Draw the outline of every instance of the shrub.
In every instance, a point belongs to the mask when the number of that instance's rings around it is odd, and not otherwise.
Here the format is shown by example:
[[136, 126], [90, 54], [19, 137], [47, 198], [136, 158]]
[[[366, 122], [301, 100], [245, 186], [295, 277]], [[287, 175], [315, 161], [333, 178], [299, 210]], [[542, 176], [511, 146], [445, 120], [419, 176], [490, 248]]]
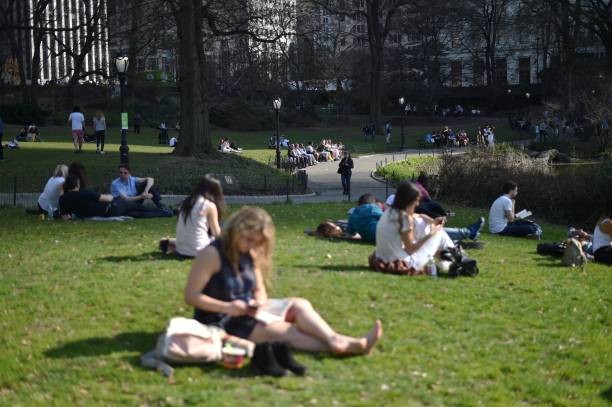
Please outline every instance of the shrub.
[[36, 124], [38, 126], [44, 126], [47, 118], [49, 116], [50, 112], [44, 110], [37, 105], [23, 104], [17, 104], [15, 105], [0, 105], [0, 115], [5, 123], [8, 123], [20, 125]]
[[612, 198], [612, 161], [608, 160], [596, 165], [569, 166], [554, 168], [542, 160], [532, 159], [522, 152], [509, 150], [502, 153], [477, 150], [473, 150], [463, 155], [442, 157], [439, 175], [440, 197], [445, 200], [464, 203], [472, 206], [487, 207], [502, 193], [501, 186], [506, 180], [514, 180], [519, 186], [516, 209], [528, 208], [535, 214], [563, 224], [571, 223], [591, 228], [598, 215]]

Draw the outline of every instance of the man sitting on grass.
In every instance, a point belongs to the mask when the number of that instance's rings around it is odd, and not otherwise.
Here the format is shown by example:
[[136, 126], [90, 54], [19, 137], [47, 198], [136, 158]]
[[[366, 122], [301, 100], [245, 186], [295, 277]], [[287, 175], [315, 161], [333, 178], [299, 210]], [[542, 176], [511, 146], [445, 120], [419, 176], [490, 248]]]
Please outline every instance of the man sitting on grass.
[[503, 184], [502, 190], [504, 194], [495, 200], [490, 209], [489, 220], [489, 229], [490, 233], [495, 234], [518, 237], [524, 237], [540, 239], [542, 234], [542, 230], [540, 226], [534, 222], [522, 219], [515, 218], [515, 199], [518, 193], [518, 187], [516, 183], [512, 181], [508, 181]]
[[111, 185], [111, 193], [114, 198], [118, 198], [130, 202], [135, 202], [142, 207], [146, 199], [151, 199], [157, 208], [163, 210], [169, 210], [161, 204], [161, 195], [159, 189], [154, 184], [154, 179], [151, 177], [142, 177], [142, 178], [131, 176], [131, 170], [127, 164], [119, 164], [119, 177], [114, 180]]
[[371, 243], [375, 243], [377, 223], [384, 213], [376, 203], [373, 195], [369, 193], [366, 193], [359, 198], [357, 207], [352, 212], [349, 217], [347, 231], [349, 234], [359, 233], [364, 241]]
[[114, 199], [112, 195], [108, 194], [101, 194], [91, 189], [81, 189], [79, 178], [74, 175], [68, 175], [64, 183], [64, 193], [59, 199], [60, 214], [63, 220], [69, 220], [74, 216], [81, 218], [98, 217], [107, 217], [128, 216], [136, 218], [165, 217], [169, 217], [173, 216], [172, 211], [162, 209], [145, 207], [140, 205], [133, 201], [129, 201], [122, 199]]

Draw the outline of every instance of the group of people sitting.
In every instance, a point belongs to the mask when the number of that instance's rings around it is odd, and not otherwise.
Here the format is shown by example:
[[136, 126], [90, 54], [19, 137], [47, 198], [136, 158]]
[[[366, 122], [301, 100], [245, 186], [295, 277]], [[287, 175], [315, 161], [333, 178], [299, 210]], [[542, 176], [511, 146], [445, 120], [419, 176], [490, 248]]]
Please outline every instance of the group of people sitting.
[[491, 126], [478, 127], [474, 137], [470, 138], [465, 130], [461, 129], [456, 132], [447, 126], [445, 126], [443, 130], [439, 131], [434, 130], [423, 137], [423, 143], [427, 145], [429, 144], [438, 148], [445, 147], [460, 147], [472, 144], [479, 146], [484, 146], [493, 147], [494, 145], [495, 136], [494, 132], [495, 128]]
[[320, 143], [315, 147], [310, 140], [305, 147], [302, 143], [289, 143], [287, 152], [289, 162], [297, 165], [301, 167], [315, 165], [319, 162], [334, 161], [341, 159], [341, 153], [344, 148], [343, 144], [341, 142], [335, 143], [330, 139], [322, 139]]
[[74, 161], [69, 167], [63, 164], [56, 166], [53, 175], [47, 182], [38, 200], [37, 212], [48, 214], [49, 218], [64, 219], [106, 218], [127, 216], [134, 218], [168, 217], [173, 216], [173, 210], [161, 203], [161, 195], [152, 177], [135, 177], [131, 175], [131, 170], [127, 164], [120, 164], [119, 169], [119, 176], [111, 183], [110, 194], [99, 193], [88, 185], [86, 168], [80, 163]]
[[30, 125], [22, 127], [19, 134], [14, 138], [14, 141], [19, 142], [41, 142], [42, 140], [38, 127], [34, 124], [30, 124]]
[[238, 153], [242, 152], [242, 148], [240, 148], [233, 142], [228, 138], [224, 139], [225, 138], [221, 138], [219, 141], [218, 146], [218, 151], [219, 151], [223, 153]]

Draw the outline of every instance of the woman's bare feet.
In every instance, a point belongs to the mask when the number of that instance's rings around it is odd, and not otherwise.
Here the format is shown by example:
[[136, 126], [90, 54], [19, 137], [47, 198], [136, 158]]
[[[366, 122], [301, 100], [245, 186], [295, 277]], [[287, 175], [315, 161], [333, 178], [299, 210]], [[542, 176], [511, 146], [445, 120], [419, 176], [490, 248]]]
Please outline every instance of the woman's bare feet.
[[332, 337], [328, 344], [331, 352], [340, 355], [345, 355], [368, 354], [382, 335], [383, 331], [381, 321], [377, 320], [371, 330], [363, 337], [355, 338], [337, 334]]

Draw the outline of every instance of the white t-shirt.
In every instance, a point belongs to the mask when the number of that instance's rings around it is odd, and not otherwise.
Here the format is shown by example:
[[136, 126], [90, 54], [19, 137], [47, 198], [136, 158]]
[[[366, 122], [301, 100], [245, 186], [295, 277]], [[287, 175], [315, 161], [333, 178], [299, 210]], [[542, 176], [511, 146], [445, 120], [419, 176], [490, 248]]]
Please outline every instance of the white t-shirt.
[[376, 247], [375, 252], [377, 257], [386, 262], [397, 260], [404, 260], [409, 255], [404, 249], [400, 233], [408, 231], [410, 227], [409, 221], [404, 212], [402, 226], [400, 229], [399, 216], [399, 211], [391, 208], [384, 212], [377, 225], [376, 232]]
[[[612, 236], [609, 235], [603, 232], [600, 227], [601, 221], [595, 229], [593, 236], [593, 252], [597, 251], [600, 247], [612, 246]], [[605, 219], [601, 222], [608, 220], [611, 219]]]
[[51, 177], [47, 182], [42, 193], [41, 194], [38, 199], [38, 203], [43, 210], [49, 212], [50, 208], [54, 210], [59, 208], [59, 200], [61, 188], [65, 181], [64, 177]]
[[82, 113], [78, 112], [72, 112], [69, 116], [69, 121], [71, 122], [72, 130], [82, 130], [84, 129], [83, 125], [85, 121], [84, 115]]
[[214, 203], [200, 196], [191, 211], [191, 214], [186, 223], [182, 211], [178, 218], [176, 229], [176, 249], [179, 254], [186, 256], [191, 256], [195, 257], [198, 251], [210, 244], [213, 239], [209, 235], [209, 224], [206, 216], [202, 216], [201, 213], [207, 206], [214, 205]]
[[499, 233], [504, 230], [508, 223], [508, 220], [506, 216], [506, 211], [512, 211], [512, 200], [506, 195], [502, 195], [494, 201], [490, 209], [489, 218], [489, 232], [495, 234]]

